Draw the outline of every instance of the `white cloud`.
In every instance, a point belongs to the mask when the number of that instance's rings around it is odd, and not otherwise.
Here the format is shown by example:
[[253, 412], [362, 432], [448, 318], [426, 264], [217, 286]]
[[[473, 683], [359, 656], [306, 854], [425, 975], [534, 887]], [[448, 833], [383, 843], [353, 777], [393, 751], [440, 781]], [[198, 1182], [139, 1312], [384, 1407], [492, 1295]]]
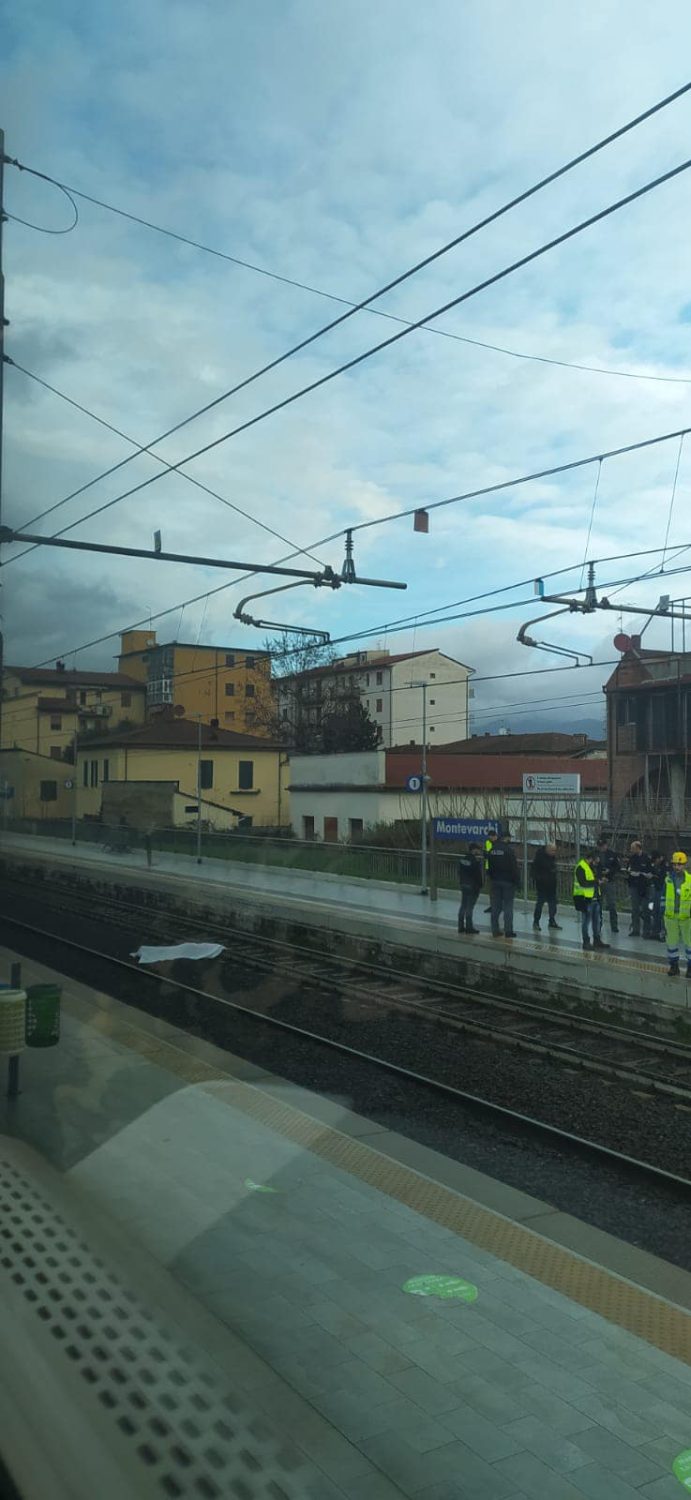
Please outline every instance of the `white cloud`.
[[[124, 207], [283, 273], [354, 299], [366, 293], [682, 81], [676, 64], [691, 30], [682, 0], [651, 10], [639, 0], [576, 10], [564, 0], [519, 10], [512, 3], [392, 0], [324, 8], [317, 0], [267, 1], [260, 11], [190, 3], [55, 8], [11, 5], [3, 77], [8, 151]], [[196, 462], [194, 475], [302, 545], [354, 521], [366, 520], [678, 427], [688, 419], [691, 386], [620, 380], [516, 360], [422, 332], [418, 333]], [[136, 438], [146, 441], [339, 313], [339, 306], [208, 257], [82, 203], [80, 228], [64, 238], [37, 235], [10, 223], [6, 237], [8, 353]], [[691, 178], [681, 178], [447, 316], [440, 328], [550, 357], [689, 377], [685, 244], [691, 227]], [[356, 557], [367, 573], [408, 579], [408, 595], [298, 591], [281, 605], [287, 620], [315, 622], [338, 636], [574, 562], [583, 556], [595, 474], [588, 470], [434, 512], [429, 537], [414, 536], [410, 520], [360, 534]], [[60, 555], [44, 549], [3, 576], [8, 656], [36, 661], [223, 582], [217, 573]], [[684, 100], [391, 295], [381, 306], [413, 319], [685, 156], [691, 104]], [[125, 444], [9, 370], [7, 377], [5, 516], [12, 521], [35, 514], [128, 453]], [[75, 536], [146, 546], [159, 525], [170, 549], [271, 560], [289, 549], [177, 477], [166, 477], [77, 531]], [[658, 545], [663, 541], [676, 451], [670, 444], [603, 467], [590, 551], [596, 556]], [[170, 463], [397, 330], [391, 323], [363, 314], [161, 446]], [[534, 659], [511, 642], [525, 611], [423, 632], [478, 668]], [[56, 225], [68, 207], [47, 185], [6, 173], [9, 210]], [[156, 472], [144, 456], [57, 512], [64, 525]], [[185, 628], [235, 640], [236, 587], [185, 614]], [[576, 636], [588, 652], [603, 633], [600, 616], [553, 625], [562, 644]], [[670, 541], [687, 540], [688, 460], [681, 469]], [[24, 605], [30, 582], [44, 598], [60, 598], [51, 629]], [[340, 567], [340, 541], [323, 554]]]

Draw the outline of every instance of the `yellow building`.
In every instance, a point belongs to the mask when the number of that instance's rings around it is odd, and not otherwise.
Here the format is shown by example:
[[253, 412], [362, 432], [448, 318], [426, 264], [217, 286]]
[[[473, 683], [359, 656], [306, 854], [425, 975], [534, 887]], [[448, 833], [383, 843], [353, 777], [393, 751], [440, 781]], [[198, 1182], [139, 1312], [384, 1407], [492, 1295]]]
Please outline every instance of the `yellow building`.
[[206, 724], [216, 719], [221, 728], [268, 737], [271, 712], [271, 659], [269, 653], [261, 650], [185, 644], [175, 641], [160, 645], [153, 631], [131, 630], [122, 634], [119, 661], [121, 671], [146, 686], [146, 706], [148, 715], [164, 707], [180, 707], [188, 718], [201, 717]]
[[73, 766], [68, 764], [56, 765], [55, 759], [37, 754], [29, 750], [0, 750], [0, 825], [6, 825], [9, 820], [26, 820], [65, 819], [71, 816], [73, 803], [75, 774]]
[[3, 677], [2, 728], [1, 749], [21, 748], [54, 760], [71, 759], [75, 736], [125, 724], [130, 727], [144, 722], [146, 693], [141, 682], [121, 672], [69, 671], [59, 662], [56, 668], [25, 668], [6, 666]]
[[[213, 805], [226, 815], [229, 810], [246, 825], [273, 826], [289, 823], [286, 758], [279, 747], [263, 739], [201, 724], [201, 754], [199, 750], [199, 723], [181, 718], [158, 716], [143, 727], [129, 733], [94, 738], [79, 747], [76, 780], [77, 811], [79, 817], [100, 817], [104, 784], [123, 783], [152, 784], [151, 804], [155, 806], [158, 794], [153, 791], [162, 784], [173, 785], [184, 797], [195, 813], [199, 763], [204, 818], [214, 823]], [[219, 826], [227, 825], [227, 817], [218, 817]]]

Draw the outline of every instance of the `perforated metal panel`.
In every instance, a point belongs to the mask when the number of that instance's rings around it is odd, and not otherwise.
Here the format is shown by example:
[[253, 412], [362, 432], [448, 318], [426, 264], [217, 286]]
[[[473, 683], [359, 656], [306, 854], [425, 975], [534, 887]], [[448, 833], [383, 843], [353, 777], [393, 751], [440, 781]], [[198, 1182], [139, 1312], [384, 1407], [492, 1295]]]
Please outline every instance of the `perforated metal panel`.
[[0, 1269], [8, 1297], [15, 1293], [55, 1341], [55, 1360], [70, 1367], [83, 1382], [84, 1399], [79, 1408], [85, 1422], [95, 1401], [117, 1444], [127, 1443], [129, 1458], [136, 1458], [142, 1481], [137, 1493], [174, 1500], [302, 1500], [311, 1493], [314, 1472], [299, 1453], [283, 1448], [265, 1423], [250, 1411], [245, 1396], [230, 1391], [220, 1368], [206, 1362], [202, 1352], [185, 1346], [163, 1319], [153, 1314], [117, 1273], [98, 1256], [15, 1164], [0, 1155]]

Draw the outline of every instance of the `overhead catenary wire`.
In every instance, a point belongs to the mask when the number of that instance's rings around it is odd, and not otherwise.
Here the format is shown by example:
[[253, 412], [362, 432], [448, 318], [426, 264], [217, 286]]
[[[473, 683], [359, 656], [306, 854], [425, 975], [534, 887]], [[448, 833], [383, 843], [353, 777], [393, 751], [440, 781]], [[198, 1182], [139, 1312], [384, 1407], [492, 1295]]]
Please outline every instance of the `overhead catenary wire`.
[[[227, 399], [320, 338], [332, 329], [346, 321], [358, 312], [367, 308], [375, 301], [407, 280], [418, 272], [499, 219], [518, 205], [527, 201], [546, 187], [566, 174], [585, 161], [688, 93], [691, 88], [691, 83], [686, 83], [597, 142], [553, 171], [466, 230], [442, 247], [429, 255], [358, 303], [351, 307], [343, 314], [304, 339], [235, 386], [169, 429], [140, 451], [144, 452], [200, 416], [214, 408]], [[425, 318], [406, 326], [390, 340], [358, 358], [357, 364], [382, 347], [401, 338], [435, 318], [447, 309], [441, 309]], [[127, 459], [96, 476], [58, 504], [65, 503], [131, 461], [137, 455], [130, 455]], [[46, 175], [24, 165], [16, 159], [7, 158], [8, 162], [24, 172], [26, 170], [39, 177], [46, 177]], [[23, 524], [28, 526], [43, 518], [50, 512], [44, 511], [38, 516], [32, 517]], [[626, 201], [633, 201], [633, 197], [640, 196], [642, 191], [649, 191], [656, 182], [630, 196]], [[307, 394], [308, 390], [316, 387], [312, 386], [290, 397], [289, 401], [297, 400], [299, 395]], [[341, 370], [332, 373], [318, 384], [325, 383], [325, 379], [333, 379]], [[467, 293], [462, 300], [475, 293]], [[270, 415], [273, 409], [261, 415]], [[674, 171], [684, 170], [683, 165]], [[181, 463], [192, 461], [185, 458]], [[615, 211], [613, 206], [607, 212]], [[345, 368], [353, 367], [351, 362]], [[457, 301], [450, 305], [459, 305]], [[579, 232], [575, 230], [569, 233]], [[521, 263], [529, 263], [525, 260]]]
[[[466, 713], [453, 717], [436, 717], [435, 726], [443, 726], [447, 728], [451, 725], [469, 723], [474, 726], [477, 722], [483, 723], [492, 718], [500, 719], [510, 713], [512, 718], [522, 717], [533, 714], [535, 710], [532, 704], [514, 709], [501, 701], [482, 710], [473, 710], [466, 720]], [[572, 713], [582, 708], [589, 708], [594, 714], [596, 705], [591, 695], [581, 701], [573, 701], [570, 695], [565, 695], [563, 703], [558, 701], [544, 706], [539, 706], [537, 710], [538, 714]], [[81, 738], [79, 749], [88, 755], [91, 746], [96, 746], [102, 750], [109, 742], [113, 745], [117, 731], [111, 736], [104, 730], [97, 740], [90, 738]], [[37, 714], [33, 711], [19, 716], [11, 716], [8, 720], [13, 731], [22, 730], [23, 726], [35, 727]], [[257, 740], [257, 749], [263, 744], [267, 749], [274, 743], [271, 739], [252, 730], [238, 731], [237, 727], [230, 726], [229, 732], [246, 736], [248, 740]], [[428, 744], [428, 749], [443, 754], [454, 741], [450, 740], [445, 742], [440, 741]], [[409, 726], [414, 734], [415, 726], [422, 723], [422, 718], [420, 714], [416, 717], [397, 722], [400, 726]], [[390, 750], [405, 752], [407, 748], [412, 748], [412, 744], [390, 746]], [[150, 719], [145, 724], [135, 725], [127, 733], [136, 732], [136, 728], [143, 728], [155, 721]], [[463, 735], [460, 739], [472, 744], [473, 736], [472, 732], [467, 741]], [[53, 729], [53, 735], [64, 734], [65, 730]], [[602, 693], [594, 695], [602, 704]], [[568, 733], [577, 732], [574, 727], [574, 731], [565, 730], [560, 732]], [[221, 723], [219, 729], [229, 728]], [[488, 730], [483, 732], [487, 734], [495, 732]], [[527, 732], [543, 733], [543, 730]], [[66, 715], [75, 710], [66, 710]], [[281, 747], [289, 750], [289, 746]], [[525, 733], [519, 729], [518, 733]]]
[[[430, 627], [444, 623], [449, 615], [441, 613], [480, 599], [513, 592], [520, 587], [529, 587], [535, 578], [526, 578], [517, 582], [459, 600], [447, 602], [427, 611], [418, 611], [414, 614], [368, 627], [341, 639], [351, 641], [370, 638], [375, 634], [413, 625], [413, 641], [418, 627]], [[650, 555], [651, 550], [663, 550], [646, 548], [639, 552], [615, 555], [599, 559], [600, 563], [626, 560], [635, 557]], [[579, 564], [571, 564], [566, 567], [542, 574], [543, 581], [577, 571]], [[626, 580], [620, 587], [623, 589], [660, 571], [657, 563], [654, 569]], [[691, 549], [691, 543], [674, 549], [673, 559]]]
[[[606, 667], [617, 667], [621, 661], [621, 656], [594, 661], [586, 666], [579, 666], [573, 663], [547, 667], [516, 669], [509, 672], [489, 673], [484, 674], [474, 673], [445, 681], [443, 687], [471, 685], [475, 687], [479, 684], [491, 682], [506, 682], [519, 679], [542, 677], [559, 673], [578, 671], [581, 681], [585, 674]], [[213, 667], [201, 667], [171, 675], [170, 682], [176, 682], [190, 677], [201, 678], [212, 676], [218, 669]], [[387, 689], [387, 693], [409, 692], [409, 685], [404, 683]], [[7, 672], [20, 671], [22, 668], [7, 666]], [[35, 712], [27, 716], [26, 721], [35, 722]], [[666, 660], [666, 654], [662, 649], [659, 654], [660, 660]], [[28, 670], [35, 670], [48, 663], [41, 663]], [[497, 711], [501, 712], [506, 705], [498, 704]], [[484, 710], [473, 710], [473, 717]], [[595, 695], [599, 698], [602, 689]], [[136, 687], [136, 679], [131, 684]], [[66, 651], [65, 655], [74, 654]], [[367, 663], [362, 668], [366, 670]]]
[[[524, 698], [513, 703], [497, 702], [474, 707], [468, 713], [436, 715], [435, 725], [461, 723], [469, 718], [474, 722], [492, 717], [499, 717], [510, 712], [517, 716], [537, 710], [541, 713], [561, 711], [564, 704], [568, 704], [571, 710], [580, 707], [590, 707], [596, 702], [602, 703], [602, 688], [592, 692], [554, 694], [547, 698], [532, 699], [527, 705]], [[36, 710], [27, 707], [27, 711], [20, 714], [12, 714], [10, 720], [12, 728], [25, 724], [36, 724]], [[407, 718], [397, 720], [398, 726], [421, 723], [421, 713]], [[65, 716], [75, 711], [76, 705], [65, 704], [64, 712]], [[156, 721], [149, 719], [146, 723], [133, 726], [134, 731]], [[23, 702], [22, 698], [10, 700], [10, 707]], [[124, 683], [120, 688], [112, 687], [113, 693], [125, 690]], [[81, 705], [87, 716], [89, 712], [89, 705]], [[402, 687], [389, 690], [395, 693], [406, 689]], [[389, 748], [405, 750], [407, 746], [395, 746]], [[85, 750], [92, 741], [86, 739], [84, 743]], [[444, 744], [430, 747], [444, 750]], [[467, 679], [458, 679], [459, 686]], [[456, 684], [445, 682], [444, 687]], [[108, 734], [104, 731], [103, 738], [107, 740]], [[265, 736], [252, 736], [263, 740]], [[225, 726], [219, 722], [219, 730]], [[466, 742], [472, 743], [472, 735]], [[271, 744], [267, 738], [264, 743]], [[59, 711], [55, 710], [56, 717]]]
[[[188, 607], [212, 597], [244, 581], [253, 575], [246, 574], [237, 579], [200, 593], [184, 601], [178, 601], [155, 613], [148, 612], [144, 617], [130, 623], [125, 629], [132, 630], [146, 626]], [[423, 612], [396, 622], [391, 622], [344, 635], [331, 642], [332, 645], [364, 639], [390, 629], [395, 633], [400, 633], [409, 626], [411, 620], [421, 620], [421, 628], [445, 624], [445, 619], [424, 620]], [[47, 666], [59, 656], [77, 655], [114, 639], [123, 633], [123, 626], [74, 647], [70, 647], [34, 665], [38, 667]], [[530, 577], [456, 601], [445, 608], [455, 608], [487, 598], [492, 598], [530, 585], [534, 580]], [[623, 561], [650, 555], [663, 549], [648, 548], [624, 554], [616, 554], [593, 560], [600, 565], [606, 562]], [[576, 571], [581, 563], [573, 563], [561, 568], [545, 572], [541, 575], [545, 581]], [[691, 550], [690, 543], [679, 547], [680, 552]], [[288, 554], [281, 562], [289, 562], [295, 554]], [[631, 579], [627, 579], [622, 587], [630, 586]], [[521, 601], [516, 601], [517, 607], [522, 607]], [[393, 625], [400, 625], [400, 629], [394, 630]], [[540, 669], [544, 671], [558, 669]]]
[[[23, 170], [30, 172], [95, 206], [165, 237], [260, 276], [346, 307], [354, 311], [360, 311], [408, 327], [410, 320], [373, 306], [362, 306], [351, 299], [278, 272], [204, 243], [74, 187], [65, 185], [55, 178], [25, 166]], [[440, 328], [424, 327], [426, 333], [515, 359], [614, 378], [673, 384], [691, 384], [691, 376], [665, 375], [643, 371], [625, 370], [518, 350]], [[661, 103], [658, 108], [665, 107], [670, 99]]]
[[582, 567], [579, 587], [582, 588], [586, 564], [588, 559], [588, 553], [591, 537], [594, 517], [597, 503], [602, 469], [602, 457], [598, 461], [594, 491], [590, 512]]
[[663, 556], [663, 568], [665, 559], [674, 509], [680, 466], [684, 442], [684, 434], [680, 436], [673, 481], [665, 533]]
[[[341, 375], [359, 366], [375, 354], [398, 343], [412, 332], [535, 261], [553, 249], [637, 200], [646, 194], [691, 168], [691, 157], [555, 237], [483, 280], [395, 334], [350, 359], [195, 450], [170, 466], [170, 473], [214, 450], [231, 439], [253, 428], [259, 423], [327, 384]], [[158, 482], [163, 475], [158, 473], [114, 497], [59, 532], [60, 536]], [[384, 523], [385, 517], [377, 521], [365, 522], [351, 529], [360, 530]], [[562, 471], [579, 465], [564, 465]], [[451, 502], [436, 502], [435, 508]], [[400, 515], [411, 514], [407, 510]]]
[[[141, 452], [140, 444], [125, 432], [95, 413], [83, 404], [59, 389], [43, 378], [6, 355], [5, 363], [48, 391], [98, 424], [120, 437]], [[199, 490], [207, 494], [269, 534], [290, 546], [297, 546], [294, 542], [279, 531], [193, 476], [179, 469], [179, 475]], [[324, 567], [324, 562], [306, 549], [297, 548], [294, 556], [304, 555]], [[171, 466], [163, 457], [148, 449], [148, 455], [165, 468], [171, 470]]]
[[[79, 219], [79, 211], [72, 192], [63, 184], [52, 178], [44, 179], [50, 182], [61, 191], [71, 204], [74, 216], [72, 222], [65, 227], [52, 227], [38, 224], [11, 212], [5, 210], [5, 216], [10, 220], [37, 232], [53, 235], [62, 235], [71, 233], [77, 226]], [[19, 165], [5, 156], [5, 162], [10, 165]]]
[[[425, 501], [385, 516], [354, 524], [349, 528], [354, 532], [370, 529], [413, 516], [422, 503], [429, 512], [466, 501], [480, 498], [529, 483], [575, 471], [593, 464], [620, 457], [686, 436], [691, 431], [691, 427], [685, 427], [648, 439], [644, 439], [591, 455], [585, 458], [571, 461], [530, 472], [509, 480], [503, 480], [449, 497], [439, 501]], [[321, 539], [316, 545], [325, 545], [343, 535], [343, 531], [339, 531]]]

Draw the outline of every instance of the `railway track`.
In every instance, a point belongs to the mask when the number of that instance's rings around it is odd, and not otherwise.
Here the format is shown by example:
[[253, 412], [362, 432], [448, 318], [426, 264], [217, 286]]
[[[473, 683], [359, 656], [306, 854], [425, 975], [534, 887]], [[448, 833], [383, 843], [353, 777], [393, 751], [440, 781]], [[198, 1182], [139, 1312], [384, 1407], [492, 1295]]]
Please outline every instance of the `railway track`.
[[655, 1182], [691, 1197], [691, 1179], [600, 1143], [477, 1095], [434, 1077], [303, 1027], [267, 1012], [257, 1010], [247, 1005], [153, 972], [128, 961], [11, 916], [4, 916], [6, 924], [53, 944], [57, 944], [104, 965], [126, 972], [140, 982], [146, 978], [186, 996], [191, 996], [214, 1007], [236, 1012], [262, 1025], [274, 1028], [445, 1096], [463, 1106], [489, 1115], [516, 1129], [524, 1130], [589, 1158], [607, 1162], [643, 1181]]
[[[334, 997], [370, 1008], [387, 1007], [401, 1014], [420, 1015], [446, 1026], [452, 1032], [465, 1033], [505, 1047], [623, 1082], [641, 1091], [667, 1095], [691, 1108], [691, 1047], [668, 1037], [652, 1036], [612, 1022], [571, 1014], [532, 1002], [517, 1003], [487, 991], [418, 976], [368, 960], [318, 954], [309, 947], [262, 935], [251, 938], [256, 948], [249, 950], [247, 934], [230, 933], [220, 922], [205, 918], [200, 932], [201, 918], [188, 918], [146, 908], [147, 941], [158, 936], [169, 942], [183, 936], [221, 940], [237, 975], [250, 971], [274, 975], [279, 959], [281, 978]], [[89, 907], [74, 893], [43, 888], [44, 899], [59, 894], [59, 902], [44, 902], [58, 913], [67, 911], [77, 916], [104, 914], [110, 924], [130, 928], [133, 922], [142, 923], [142, 905], [97, 893]]]

